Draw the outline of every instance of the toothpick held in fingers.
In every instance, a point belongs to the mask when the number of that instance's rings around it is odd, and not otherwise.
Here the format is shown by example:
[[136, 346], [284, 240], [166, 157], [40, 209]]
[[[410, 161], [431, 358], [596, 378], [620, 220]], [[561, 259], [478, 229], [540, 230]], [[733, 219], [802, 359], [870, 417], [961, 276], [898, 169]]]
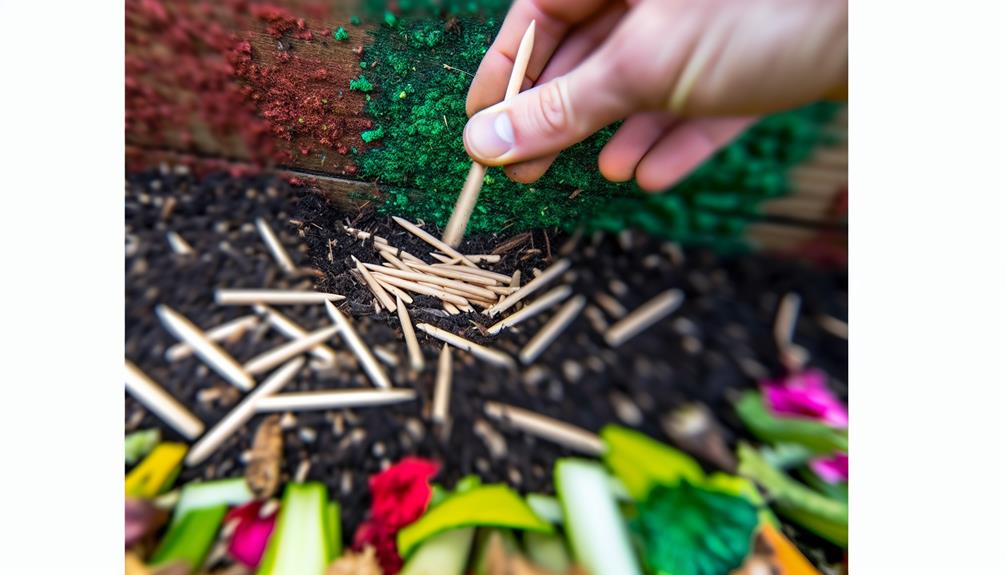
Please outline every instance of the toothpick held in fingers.
[[235, 359], [207, 336], [201, 329], [179, 313], [167, 306], [162, 304], [157, 307], [156, 311], [163, 325], [176, 337], [191, 346], [195, 354], [208, 364], [215, 371], [225, 379], [240, 389], [247, 391], [254, 387], [255, 383], [251, 375], [245, 371]]
[[415, 399], [415, 391], [410, 389], [383, 389], [379, 390], [363, 389], [321, 392], [293, 392], [274, 395], [262, 399], [257, 405], [257, 412], [304, 411], [311, 410], [329, 410], [345, 408], [383, 405], [408, 401]]
[[505, 353], [485, 347], [430, 324], [422, 323], [415, 327], [435, 338], [468, 352], [483, 360], [496, 365], [509, 368], [516, 367], [515, 361]]
[[356, 332], [345, 315], [334, 306], [329, 300], [324, 304], [329, 315], [335, 324], [341, 328], [341, 336], [358, 359], [375, 386], [383, 388], [391, 388], [391, 382], [366, 345]]
[[297, 271], [296, 266], [272, 229], [266, 221], [262, 218], [256, 218], [256, 226], [264, 242], [272, 255], [282, 269], [289, 275], [294, 275]]
[[[248, 315], [237, 318], [206, 331], [207, 337], [213, 342], [231, 341], [235, 340], [252, 328], [258, 325], [259, 320], [257, 316], [253, 315]], [[193, 352], [193, 348], [184, 342], [179, 342], [168, 348], [165, 353], [165, 358], [169, 361], [173, 362], [190, 356]]]
[[571, 449], [593, 456], [600, 456], [604, 451], [603, 443], [597, 435], [581, 428], [525, 409], [490, 401], [485, 403], [484, 410], [487, 416], [494, 419], [506, 422], [518, 429], [534, 436], [549, 440]]
[[578, 315], [585, 305], [586, 297], [579, 295], [565, 303], [556, 313], [525, 346], [521, 351], [519, 355], [521, 362], [527, 365], [533, 362], [568, 326]]
[[127, 360], [125, 364], [125, 385], [127, 392], [135, 398], [149, 410], [186, 438], [191, 440], [199, 436], [204, 430], [204, 424], [193, 414], [136, 366]]
[[[454, 247], [458, 246], [463, 238], [470, 218], [478, 199], [486, 171], [486, 167], [476, 162], [473, 162], [450, 219], [444, 231], [443, 238], [444, 242]], [[535, 33], [535, 23], [533, 19], [523, 36], [516, 54], [505, 94], [504, 101], [512, 99], [519, 91], [525, 77], [529, 60], [533, 49]]]
[[344, 300], [345, 296], [331, 293], [308, 291], [259, 289], [216, 289], [215, 300], [218, 305], [248, 305], [261, 304], [282, 305], [305, 304], [317, 304], [327, 301], [339, 301]]
[[442, 348], [438, 361], [438, 369], [436, 374], [432, 412], [432, 419], [434, 423], [443, 424], [447, 422], [452, 382], [452, 369], [451, 352], [446, 342]]
[[278, 369], [257, 388], [249, 394], [216, 425], [199, 440], [188, 453], [184, 463], [190, 466], [200, 464], [210, 455], [229, 437], [239, 428], [252, 418], [256, 411], [259, 401], [275, 393], [294, 378], [301, 369], [306, 361], [302, 358], [295, 358]]
[[617, 347], [675, 311], [684, 302], [684, 293], [677, 289], [670, 289], [660, 294], [636, 309], [607, 329], [604, 335], [606, 342], [612, 347]]
[[261, 354], [248, 361], [244, 366], [245, 370], [252, 375], [256, 375], [264, 373], [283, 362], [304, 352], [332, 338], [339, 330], [339, 326], [330, 326], [314, 332], [304, 337], [295, 339]]

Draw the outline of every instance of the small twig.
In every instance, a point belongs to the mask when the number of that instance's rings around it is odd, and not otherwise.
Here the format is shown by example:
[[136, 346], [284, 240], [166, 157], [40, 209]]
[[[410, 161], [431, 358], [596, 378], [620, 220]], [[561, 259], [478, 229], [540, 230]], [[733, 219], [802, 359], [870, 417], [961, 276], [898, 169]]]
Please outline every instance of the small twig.
[[519, 354], [520, 361], [526, 365], [533, 362], [569, 325], [579, 314], [586, 302], [586, 297], [578, 295], [565, 303], [556, 313], [522, 349]]
[[682, 291], [677, 289], [670, 289], [660, 294], [636, 309], [607, 329], [604, 335], [606, 342], [612, 347], [617, 347], [670, 314], [678, 308], [684, 302], [684, 295]]
[[506, 422], [518, 429], [535, 436], [555, 442], [567, 448], [582, 452], [589, 455], [596, 456], [602, 455], [604, 451], [604, 444], [597, 435], [581, 428], [525, 409], [490, 401], [485, 403], [484, 412], [491, 418]]
[[255, 382], [251, 375], [246, 372], [236, 360], [208, 337], [205, 333], [189, 320], [168, 306], [162, 304], [157, 307], [157, 314], [168, 331], [180, 340], [186, 342], [193, 350], [196, 355], [202, 359], [221, 376], [240, 389], [247, 391], [255, 387]]
[[388, 389], [380, 390], [358, 389], [337, 391], [293, 392], [270, 396], [261, 400], [256, 407], [258, 412], [302, 411], [313, 410], [329, 410], [345, 408], [383, 405], [414, 400], [416, 395], [414, 390], [408, 389]]
[[191, 440], [203, 433], [204, 425], [200, 420], [160, 386], [133, 364], [127, 360], [125, 364], [126, 371], [125, 380], [125, 387], [128, 392], [149, 410], [182, 435]]

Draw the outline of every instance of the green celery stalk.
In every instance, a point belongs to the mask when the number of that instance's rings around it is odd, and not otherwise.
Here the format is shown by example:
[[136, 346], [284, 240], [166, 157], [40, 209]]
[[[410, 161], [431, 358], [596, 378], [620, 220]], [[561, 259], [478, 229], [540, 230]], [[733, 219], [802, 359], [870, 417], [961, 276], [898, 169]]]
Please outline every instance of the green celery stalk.
[[327, 506], [328, 500], [325, 486], [317, 481], [300, 484], [288, 484], [284, 493], [276, 525], [256, 575], [323, 575], [329, 561], [332, 542], [330, 538], [331, 512]]
[[429, 510], [418, 520], [399, 531], [397, 538], [398, 551], [402, 557], [408, 557], [421, 542], [447, 530], [471, 526], [488, 526], [545, 532], [553, 532], [553, 526], [537, 516], [519, 495], [507, 486], [498, 484], [476, 487], [451, 495], [437, 506]]
[[443, 532], [424, 541], [408, 560], [399, 575], [463, 575], [470, 551], [475, 530], [475, 527], [464, 527]]
[[242, 477], [186, 484], [182, 489], [172, 517], [171, 526], [175, 525], [183, 519], [186, 514], [194, 510], [220, 505], [231, 506], [238, 506], [247, 503], [253, 499], [253, 495], [247, 485], [246, 480]]
[[561, 504], [557, 498], [539, 493], [530, 493], [525, 496], [526, 502], [535, 514], [542, 519], [554, 524], [562, 524], [563, 518]]
[[330, 544], [328, 561], [331, 562], [342, 554], [341, 510], [339, 505], [336, 501], [332, 501], [327, 504], [325, 517], [326, 521], [326, 537]]
[[817, 453], [831, 453], [837, 451], [848, 452], [848, 440], [846, 432], [813, 420], [795, 417], [778, 417], [768, 412], [764, 405], [763, 399], [760, 393], [753, 391], [745, 392], [735, 406], [736, 412], [751, 432], [760, 440], [770, 443], [788, 443], [801, 445]]
[[210, 549], [214, 542], [227, 511], [227, 505], [221, 504], [214, 506], [190, 510], [181, 521], [171, 526], [155, 551], [151, 560], [151, 565], [161, 565], [181, 560], [189, 566], [189, 573], [197, 571], [201, 568]]
[[631, 545], [627, 528], [618, 509], [616, 499], [611, 491], [609, 478], [603, 467], [592, 461], [573, 458], [563, 458], [556, 461], [554, 474], [556, 487], [566, 520], [566, 531], [576, 558], [592, 575], [641, 575], [641, 570]]
[[524, 538], [524, 544], [527, 556], [535, 564], [554, 573], [566, 573], [572, 564], [563, 538], [559, 535], [528, 532]]

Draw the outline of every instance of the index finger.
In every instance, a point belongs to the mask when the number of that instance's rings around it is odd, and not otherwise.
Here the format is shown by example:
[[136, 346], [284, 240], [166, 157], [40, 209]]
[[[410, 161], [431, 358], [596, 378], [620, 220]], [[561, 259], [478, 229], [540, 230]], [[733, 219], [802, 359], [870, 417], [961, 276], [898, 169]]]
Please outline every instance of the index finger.
[[502, 100], [522, 36], [532, 20], [536, 21], [535, 43], [525, 76], [524, 87], [534, 84], [558, 46], [572, 27], [588, 18], [612, 0], [517, 0], [510, 9], [496, 38], [480, 64], [467, 96], [466, 109], [469, 116]]

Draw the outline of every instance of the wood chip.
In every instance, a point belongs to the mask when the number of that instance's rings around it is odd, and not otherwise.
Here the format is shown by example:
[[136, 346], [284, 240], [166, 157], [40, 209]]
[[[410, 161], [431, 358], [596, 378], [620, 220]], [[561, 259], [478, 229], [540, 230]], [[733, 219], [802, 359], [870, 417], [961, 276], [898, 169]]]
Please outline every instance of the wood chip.
[[446, 254], [460, 259], [461, 263], [470, 267], [477, 267], [477, 265], [469, 260], [462, 254], [449, 245], [420, 228], [414, 224], [400, 217], [394, 216], [391, 218], [401, 226], [419, 238]]
[[522, 287], [516, 292], [508, 296], [500, 303], [487, 310], [488, 315], [491, 317], [508, 309], [526, 297], [544, 286], [548, 283], [562, 274], [570, 267], [570, 261], [564, 258], [557, 261], [544, 272]]
[[374, 273], [375, 277], [383, 283], [390, 284], [415, 293], [432, 296], [451, 303], [463, 305], [467, 303], [465, 299], [459, 296], [448, 293], [446, 291], [426, 285], [381, 273]]
[[296, 266], [288, 253], [281, 243], [278, 238], [269, 225], [263, 218], [256, 218], [256, 226], [264, 242], [277, 263], [283, 271], [290, 275], [295, 275], [297, 271]]
[[554, 288], [529, 304], [522, 309], [501, 320], [492, 326], [488, 328], [488, 333], [492, 335], [496, 335], [504, 329], [514, 326], [544, 311], [553, 307], [568, 297], [572, 292], [572, 288], [567, 285], [561, 285]]
[[399, 299], [397, 303], [397, 309], [408, 353], [411, 369], [418, 372], [422, 370], [425, 365], [423, 353], [415, 333], [409, 312]]
[[435, 380], [432, 413], [431, 417], [434, 423], [445, 424], [447, 423], [450, 399], [452, 379], [452, 369], [451, 352], [446, 342], [442, 348], [438, 361], [438, 368]]
[[[264, 317], [267, 323], [288, 338], [293, 339], [298, 339], [308, 336], [309, 332], [276, 310], [265, 305], [261, 304], [256, 304], [253, 308], [256, 312]], [[324, 344], [319, 344], [310, 349], [310, 353], [327, 364], [334, 365], [337, 360], [336, 352], [330, 347]]]
[[506, 422], [518, 429], [534, 436], [552, 441], [570, 449], [582, 452], [592, 456], [599, 456], [603, 454], [604, 448], [602, 441], [597, 435], [581, 428], [525, 409], [489, 401], [483, 406], [486, 415], [494, 419]]
[[190, 244], [176, 232], [170, 230], [166, 235], [169, 246], [175, 254], [185, 256], [192, 255], [194, 251]]
[[415, 326], [420, 330], [437, 339], [466, 351], [479, 358], [490, 363], [503, 367], [512, 368], [516, 367], [516, 362], [508, 355], [502, 352], [488, 348], [430, 324], [422, 323]]
[[364, 266], [377, 273], [418, 282], [432, 284], [439, 286], [448, 287], [477, 296], [481, 298], [496, 298], [495, 294], [484, 287], [471, 285], [460, 281], [448, 278], [415, 271], [407, 271], [370, 264], [363, 264]]
[[256, 430], [245, 473], [246, 482], [256, 499], [263, 501], [272, 497], [277, 491], [280, 483], [281, 467], [283, 456], [283, 437], [279, 415], [272, 415], [263, 419]]
[[395, 302], [378, 282], [377, 282], [363, 263], [354, 256], [351, 256], [356, 265], [357, 270], [359, 271], [367, 285], [377, 298], [380, 303], [390, 312], [396, 311]]
[[625, 317], [614, 324], [604, 333], [605, 341], [612, 347], [617, 347], [675, 311], [684, 302], [684, 293], [678, 289], [670, 289], [660, 294], [631, 312]]
[[519, 354], [520, 361], [526, 365], [533, 362], [569, 325], [580, 313], [586, 302], [586, 297], [578, 295], [565, 303], [556, 313], [525, 346]]
[[256, 386], [254, 380], [229, 353], [224, 350], [192, 322], [166, 305], [162, 304], [157, 306], [156, 311], [162, 323], [170, 333], [191, 347], [196, 355], [204, 361], [216, 372], [222, 377], [240, 389], [247, 391]]
[[300, 338], [295, 339], [256, 356], [244, 364], [244, 368], [249, 374], [256, 375], [267, 372], [276, 366], [334, 337], [340, 328], [336, 326], [328, 326]]
[[341, 336], [361, 363], [364, 370], [376, 387], [391, 388], [391, 382], [366, 345], [359, 336], [345, 315], [327, 300], [324, 304], [328, 313], [337, 326], [341, 328]]
[[416, 395], [414, 390], [408, 389], [389, 389], [380, 390], [358, 389], [331, 391], [294, 392], [275, 395], [264, 399], [258, 403], [258, 412], [306, 411], [311, 410], [328, 410], [357, 407], [384, 405], [414, 400]]
[[190, 440], [199, 436], [204, 430], [204, 424], [193, 414], [159, 385], [132, 363], [127, 360], [125, 364], [125, 385], [127, 392], [148, 409], [183, 436]]
[[249, 394], [194, 445], [188, 454], [185, 461], [186, 465], [193, 466], [201, 463], [218, 448], [229, 437], [254, 416], [260, 401], [272, 395], [293, 379], [303, 366], [306, 361], [302, 358], [295, 358], [278, 369], [257, 388]]
[[[256, 315], [245, 315], [237, 318], [206, 331], [206, 336], [213, 342], [234, 341], [249, 330], [258, 325], [259, 319]], [[193, 352], [193, 348], [185, 342], [179, 342], [168, 348], [165, 353], [165, 358], [169, 361], [174, 362], [190, 356]]]
[[319, 304], [326, 301], [338, 302], [345, 299], [345, 296], [331, 293], [308, 291], [259, 289], [216, 289], [215, 300], [218, 305], [248, 305], [261, 304], [282, 305], [305, 304]]

